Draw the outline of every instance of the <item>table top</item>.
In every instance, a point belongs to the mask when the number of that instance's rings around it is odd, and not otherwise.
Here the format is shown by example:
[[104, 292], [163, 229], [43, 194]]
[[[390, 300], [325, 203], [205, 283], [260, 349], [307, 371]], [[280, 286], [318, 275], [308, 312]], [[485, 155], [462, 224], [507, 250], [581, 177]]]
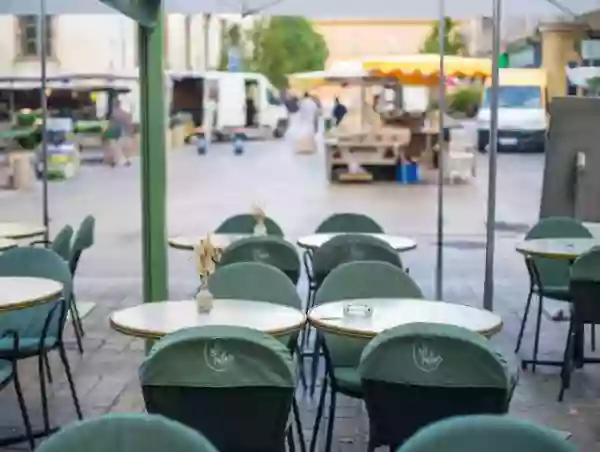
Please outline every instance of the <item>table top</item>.
[[[169, 238], [168, 242], [170, 246], [177, 249], [193, 251], [195, 247], [199, 245], [200, 241], [207, 237], [206, 236], [180, 236]], [[234, 242], [241, 239], [254, 236], [253, 234], [216, 234], [210, 234], [211, 240], [214, 246], [218, 249], [224, 249]]]
[[210, 313], [199, 313], [197, 309], [197, 302], [193, 300], [153, 302], [144, 304], [114, 312], [109, 319], [112, 328], [124, 334], [145, 339], [157, 339], [167, 334], [186, 328], [198, 326], [217, 325], [240, 326], [256, 329], [274, 335], [282, 335], [292, 333], [302, 328], [306, 320], [304, 313], [291, 307], [264, 302], [245, 300], [223, 299], [215, 299], [213, 308]]
[[15, 247], [19, 245], [17, 242], [11, 239], [5, 239], [0, 237], [0, 251], [4, 251]]
[[[463, 327], [489, 337], [494, 335], [502, 329], [503, 322], [499, 316], [491, 312], [463, 305], [438, 301], [431, 301], [419, 299], [376, 299], [348, 300], [326, 303], [311, 309], [308, 315], [309, 321], [317, 328], [330, 331], [349, 336], [371, 338], [385, 330], [404, 324], [419, 322], [447, 324]], [[360, 305], [369, 305], [372, 309], [372, 317], [344, 316], [344, 306], [349, 303]]]
[[588, 251], [595, 246], [600, 246], [600, 240], [593, 238], [549, 238], [547, 239], [536, 239], [526, 240], [520, 243], [516, 246], [516, 250], [520, 253], [528, 256], [549, 258], [556, 259], [574, 260], [582, 254]]
[[0, 277], [0, 311], [16, 310], [25, 308], [52, 300], [59, 296], [63, 289], [63, 285], [56, 281], [44, 278], [22, 277]]
[[25, 223], [9, 222], [0, 222], [0, 238], [17, 239], [22, 239], [31, 238], [42, 235], [46, 232], [46, 228], [42, 225], [29, 224]]
[[[378, 238], [384, 241], [397, 251], [401, 252], [413, 250], [417, 247], [417, 243], [412, 239], [406, 237], [383, 234], [362, 234]], [[325, 243], [338, 235], [344, 235], [341, 233], [318, 233], [316, 234], [300, 237], [297, 242], [298, 246], [309, 249], [317, 249]]]

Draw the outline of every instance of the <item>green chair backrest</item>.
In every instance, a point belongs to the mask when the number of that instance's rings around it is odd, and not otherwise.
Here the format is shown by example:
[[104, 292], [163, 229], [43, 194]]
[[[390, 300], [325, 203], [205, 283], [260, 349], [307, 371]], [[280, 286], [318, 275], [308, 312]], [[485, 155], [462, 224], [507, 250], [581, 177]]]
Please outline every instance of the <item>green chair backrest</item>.
[[555, 431], [545, 426], [506, 416], [496, 415], [473, 415], [456, 417], [438, 422], [425, 427], [408, 440], [403, 446], [399, 448], [397, 452], [508, 452], [576, 452], [577, 448], [562, 437]]
[[40, 452], [64, 452], [68, 451], [109, 452], [218, 452], [216, 448], [205, 438], [201, 434], [186, 426], [161, 416], [138, 413], [111, 413], [101, 417], [82, 421], [69, 424], [43, 442], [35, 451]]
[[571, 268], [571, 277], [569, 287], [569, 291], [572, 304], [572, 310], [571, 315], [574, 321], [594, 324], [600, 322], [600, 305], [598, 301], [600, 298], [600, 247], [596, 247], [591, 250], [581, 255], [573, 264]]
[[301, 268], [300, 260], [297, 252], [293, 245], [281, 238], [276, 236], [259, 236], [255, 237], [248, 237], [234, 242], [224, 250], [219, 261], [219, 267], [227, 266], [234, 263], [247, 262], [259, 262], [270, 265], [282, 271], [296, 284], [300, 276]]
[[90, 215], [84, 218], [74, 238], [70, 263], [71, 270], [74, 274], [83, 251], [89, 248], [94, 244], [95, 236], [95, 218]]
[[354, 213], [336, 213], [327, 218], [317, 227], [316, 232], [319, 233], [383, 233], [384, 231], [382, 227], [374, 220], [364, 214]]
[[[230, 234], [252, 234], [256, 225], [256, 221], [253, 215], [249, 214], [239, 214], [228, 218], [219, 225], [215, 231], [215, 233]], [[282, 228], [272, 219], [266, 216], [265, 221], [265, 225], [267, 230], [267, 234], [283, 237], [284, 236]]]
[[[324, 280], [317, 292], [315, 301], [317, 305], [324, 303], [356, 298], [423, 298], [423, 294], [415, 282], [403, 270], [387, 262], [367, 261], [357, 261], [344, 264], [334, 269]], [[366, 338], [354, 338], [330, 332], [323, 333], [332, 363], [335, 367], [354, 367], [358, 366], [363, 349], [370, 340]]]
[[[580, 221], [567, 217], [550, 217], [540, 220], [527, 234], [524, 240], [551, 238], [593, 238], [592, 234]], [[534, 261], [541, 280], [542, 287], [567, 287], [569, 283], [570, 273], [570, 262], [563, 260], [541, 258], [535, 257]]]
[[424, 298], [422, 291], [409, 275], [399, 268], [387, 262], [369, 261], [357, 261], [343, 264], [333, 270], [325, 279], [318, 290], [316, 296], [316, 304], [355, 298]]
[[236, 299], [247, 299], [266, 302], [293, 307], [298, 309], [302, 309], [302, 303], [295, 286], [287, 276], [280, 270], [272, 266], [258, 262], [240, 262], [218, 268], [208, 281], [210, 291], [215, 298]]
[[[0, 276], [9, 277], [17, 276], [47, 278], [64, 284], [62, 297], [66, 300], [70, 300], [72, 289], [72, 276], [66, 261], [53, 251], [45, 248], [22, 247], [9, 250], [0, 255]], [[23, 309], [4, 312], [0, 316], [0, 331], [13, 330], [17, 332], [21, 340], [26, 339], [37, 339], [41, 337], [45, 322], [52, 309], [57, 309], [54, 313], [47, 333], [48, 337], [61, 338], [66, 316], [65, 310], [55, 306], [62, 301], [61, 296], [57, 300], [39, 304]]]
[[142, 386], [213, 388], [267, 387], [293, 388], [295, 384], [295, 371], [292, 357], [285, 346], [268, 334], [248, 328], [225, 326], [207, 326], [185, 329], [166, 336], [155, 344], [139, 369], [139, 378]]
[[600, 247], [594, 247], [594, 248], [580, 256], [573, 264], [570, 269], [571, 273], [570, 277], [571, 281], [590, 282], [600, 283]]
[[388, 383], [418, 386], [428, 386], [450, 388], [489, 388], [504, 389], [508, 392], [509, 384], [508, 377], [504, 364], [485, 338], [479, 334], [463, 328], [451, 325], [423, 323], [413, 323], [392, 328], [381, 333], [367, 345], [362, 354], [358, 370], [362, 380], [372, 380]]
[[71, 257], [72, 247], [72, 241], [74, 233], [73, 228], [69, 225], [65, 225], [58, 233], [55, 237], [51, 244], [50, 248], [63, 258], [68, 263]]
[[402, 263], [397, 252], [381, 239], [367, 235], [357, 234], [343, 234], [335, 237], [325, 243], [314, 252], [312, 263], [314, 277], [319, 284], [334, 269], [342, 264], [355, 261], [378, 261], [387, 262], [397, 267], [402, 268]]

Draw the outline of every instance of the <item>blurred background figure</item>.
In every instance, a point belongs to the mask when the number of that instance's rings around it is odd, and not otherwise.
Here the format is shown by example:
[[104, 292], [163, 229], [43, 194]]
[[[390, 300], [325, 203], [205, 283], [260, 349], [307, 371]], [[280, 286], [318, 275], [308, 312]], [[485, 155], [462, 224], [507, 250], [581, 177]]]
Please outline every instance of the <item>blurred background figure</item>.
[[316, 134], [316, 125], [319, 119], [319, 107], [309, 93], [305, 93], [303, 98], [299, 101], [298, 108], [298, 112], [295, 116], [294, 125], [294, 129], [291, 133], [294, 144], [295, 151], [302, 153], [313, 153], [317, 151]]
[[337, 96], [334, 100], [334, 105], [332, 113], [335, 123], [335, 127], [339, 126], [341, 122], [348, 112], [348, 110], [346, 106], [342, 103], [338, 97]]

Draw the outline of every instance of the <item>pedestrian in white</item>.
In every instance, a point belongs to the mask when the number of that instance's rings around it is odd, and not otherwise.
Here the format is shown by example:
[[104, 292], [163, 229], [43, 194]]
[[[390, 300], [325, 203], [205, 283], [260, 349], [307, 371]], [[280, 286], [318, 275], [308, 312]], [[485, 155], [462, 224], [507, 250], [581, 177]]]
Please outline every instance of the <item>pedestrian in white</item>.
[[297, 129], [294, 139], [296, 152], [307, 153], [313, 153], [317, 150], [315, 123], [317, 121], [319, 113], [319, 107], [309, 93], [305, 93], [304, 97], [299, 103], [299, 108], [296, 119]]

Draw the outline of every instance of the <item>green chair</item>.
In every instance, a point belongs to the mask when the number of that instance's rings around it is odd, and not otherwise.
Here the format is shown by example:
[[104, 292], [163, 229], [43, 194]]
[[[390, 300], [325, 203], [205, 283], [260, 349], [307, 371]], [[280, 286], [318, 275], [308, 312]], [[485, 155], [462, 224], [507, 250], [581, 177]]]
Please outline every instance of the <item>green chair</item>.
[[[383, 228], [374, 220], [364, 214], [354, 213], [336, 213], [326, 218], [317, 228], [315, 233], [319, 234], [340, 233], [361, 233], [365, 234], [374, 233], [384, 233]], [[309, 277], [309, 288], [312, 284], [311, 279], [312, 271], [312, 263], [314, 251], [310, 250], [306, 250], [303, 254], [303, 261], [306, 273]]]
[[[74, 238], [69, 264], [72, 275], [75, 276], [81, 257], [84, 251], [92, 247], [95, 241], [95, 218], [90, 215], [84, 218]], [[77, 344], [79, 352], [83, 354], [83, 348], [82, 339], [85, 333], [79, 311], [77, 305], [74, 293], [69, 303], [69, 310], [74, 327]]]
[[320, 285], [332, 270], [342, 264], [355, 261], [376, 261], [387, 262], [399, 268], [402, 268], [402, 262], [397, 252], [384, 241], [375, 237], [359, 234], [344, 234], [335, 237], [325, 243], [314, 252], [312, 263], [312, 272], [308, 272], [309, 286], [309, 293], [307, 305], [307, 310], [314, 306], [316, 292]]
[[[219, 225], [215, 231], [215, 233], [226, 234], [252, 234], [256, 225], [256, 221], [254, 216], [250, 214], [239, 214], [228, 218]], [[265, 225], [267, 230], [267, 234], [281, 237], [285, 236], [281, 227], [272, 219], [266, 216], [265, 221]]]
[[220, 268], [236, 263], [245, 262], [260, 262], [275, 267], [287, 275], [294, 285], [297, 284], [301, 271], [301, 266], [297, 251], [292, 244], [277, 236], [258, 236], [256, 237], [249, 237], [236, 241], [230, 245], [223, 251], [218, 264]]
[[42, 240], [32, 242], [31, 245], [37, 245], [41, 244], [45, 245], [52, 250], [62, 257], [65, 261], [69, 262], [71, 258], [72, 242], [74, 232], [73, 228], [69, 225], [65, 225], [58, 233], [55, 237], [51, 242], [46, 242]]
[[[359, 261], [344, 264], [333, 270], [323, 282], [316, 295], [316, 305], [353, 298], [423, 298], [422, 292], [409, 275], [396, 266], [386, 262], [377, 262]], [[353, 398], [362, 399], [363, 395], [359, 374], [357, 370], [363, 350], [371, 340], [367, 338], [351, 337], [327, 332], [319, 332], [316, 346], [323, 350], [326, 374], [323, 380], [310, 447], [311, 452], [315, 450], [328, 387], [330, 385], [331, 395], [327, 425], [325, 451], [331, 451], [336, 407], [336, 398], [338, 393]], [[317, 377], [319, 355], [317, 349], [313, 350], [311, 392], [314, 392], [314, 387]]]
[[316, 233], [383, 233], [384, 231], [382, 227], [374, 220], [364, 214], [354, 213], [336, 213], [325, 219], [316, 229]]
[[544, 426], [506, 416], [484, 415], [473, 415], [469, 416], [459, 416], [432, 424], [419, 431], [400, 448], [397, 452], [508, 452], [576, 452], [577, 448], [562, 437], [556, 431]]
[[41, 399], [45, 433], [50, 431], [46, 382], [46, 377], [51, 381], [50, 369], [48, 365], [47, 354], [54, 350], [58, 351], [63, 364], [78, 418], [83, 418], [63, 341], [63, 333], [66, 320], [67, 302], [71, 297], [72, 287], [72, 277], [67, 263], [53, 251], [41, 248], [26, 247], [12, 249], [0, 255], [0, 276], [40, 277], [55, 280], [64, 285], [62, 296], [53, 301], [37, 304], [27, 308], [0, 313], [0, 331], [13, 331], [19, 336], [18, 349], [13, 350], [13, 341], [8, 339], [0, 339], [0, 359], [15, 360], [37, 357]]
[[101, 417], [73, 423], [65, 427], [41, 444], [36, 452], [65, 452], [69, 451], [106, 452], [219, 452], [205, 437], [190, 428], [160, 416], [138, 413], [111, 413]]
[[[539, 298], [533, 351], [532, 369], [535, 373], [538, 351], [544, 298], [548, 298], [566, 302], [570, 302], [569, 283], [570, 262], [563, 260], [534, 257], [525, 259], [530, 281], [529, 291], [515, 350], [516, 354], [520, 349], [533, 296], [537, 294]], [[552, 238], [592, 238], [591, 232], [581, 223], [575, 219], [564, 217], [549, 217], [539, 221], [526, 235], [525, 240]], [[595, 332], [592, 328], [592, 344], [595, 349]]]
[[219, 267], [211, 276], [208, 282], [210, 291], [215, 298], [246, 299], [268, 302], [280, 305], [285, 305], [298, 309], [302, 309], [302, 302], [294, 285], [282, 271], [272, 266], [259, 262], [241, 262]]
[[[210, 291], [215, 298], [247, 299], [289, 306], [302, 311], [302, 303], [295, 286], [282, 271], [272, 266], [258, 262], [241, 262], [219, 267], [211, 276], [208, 282]], [[297, 342], [298, 334], [285, 337], [278, 337], [282, 342], [287, 343], [292, 352], [297, 352]], [[308, 387], [304, 371], [303, 362], [300, 352], [298, 354], [301, 380], [304, 388]]]
[[433, 422], [453, 416], [471, 414], [505, 414], [509, 409], [511, 379], [504, 362], [492, 348], [488, 340], [479, 334], [466, 329], [450, 325], [423, 323], [413, 323], [389, 329], [380, 334], [367, 345], [363, 352], [358, 370], [362, 382], [363, 396], [369, 416], [370, 431], [368, 451], [372, 451], [381, 446], [396, 448], [423, 427]]
[[[239, 452], [250, 451], [279, 452], [284, 450], [286, 440], [293, 445], [293, 433], [288, 421], [292, 409], [295, 386], [295, 370], [291, 355], [283, 344], [268, 334], [248, 328], [224, 326], [208, 326], [181, 330], [162, 339], [154, 347], [139, 369], [139, 377], [146, 406], [148, 412], [160, 414], [183, 423], [201, 432], [222, 452]], [[294, 403], [296, 426], [300, 427], [297, 409]]]
[[[25, 428], [25, 433], [24, 440], [28, 441], [31, 450], [35, 449], [35, 444], [30, 421], [26, 405], [24, 400], [17, 367], [16, 359], [7, 359], [5, 360], [0, 360], [0, 391], [7, 387], [12, 382], [13, 382], [21, 414]], [[14, 356], [19, 348], [19, 338], [16, 332], [12, 331], [4, 331], [0, 338], [0, 340], [12, 340], [12, 347], [8, 349], [8, 353], [10, 353]], [[3, 446], [5, 439], [0, 438], [0, 446]], [[12, 442], [12, 439], [8, 441], [6, 442]]]
[[600, 322], [600, 246], [595, 248], [580, 256], [573, 264], [571, 268], [570, 284], [571, 302], [571, 313], [561, 376], [561, 385], [558, 400], [563, 401], [565, 389], [569, 388], [572, 369], [580, 363], [600, 363], [600, 358], [583, 358], [583, 331], [586, 324], [594, 326]]

